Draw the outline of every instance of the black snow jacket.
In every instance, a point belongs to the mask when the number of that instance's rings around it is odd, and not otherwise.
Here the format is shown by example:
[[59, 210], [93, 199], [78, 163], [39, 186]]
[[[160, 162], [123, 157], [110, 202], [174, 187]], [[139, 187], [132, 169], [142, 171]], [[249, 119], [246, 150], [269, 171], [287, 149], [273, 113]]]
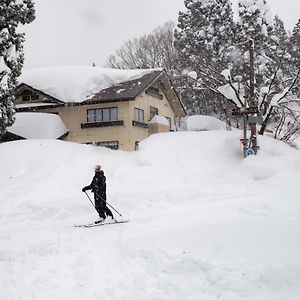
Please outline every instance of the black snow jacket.
[[95, 194], [95, 198], [101, 198], [98, 200], [106, 200], [106, 178], [103, 171], [102, 170], [99, 172], [95, 172], [95, 174], [91, 183], [91, 184], [85, 187], [84, 190], [90, 190]]

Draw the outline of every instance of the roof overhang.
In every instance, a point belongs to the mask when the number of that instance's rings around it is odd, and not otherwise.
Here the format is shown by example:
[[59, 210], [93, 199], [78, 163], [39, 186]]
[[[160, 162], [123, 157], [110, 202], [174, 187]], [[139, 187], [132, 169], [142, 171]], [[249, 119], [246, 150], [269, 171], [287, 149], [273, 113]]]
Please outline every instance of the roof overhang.
[[160, 78], [159, 76], [159, 81], [161, 82], [163, 89], [163, 91], [165, 95], [168, 100], [170, 105], [172, 108], [174, 112], [176, 117], [182, 117], [186, 116], [186, 112], [182, 102], [181, 101], [171, 81], [165, 72], [162, 72]]

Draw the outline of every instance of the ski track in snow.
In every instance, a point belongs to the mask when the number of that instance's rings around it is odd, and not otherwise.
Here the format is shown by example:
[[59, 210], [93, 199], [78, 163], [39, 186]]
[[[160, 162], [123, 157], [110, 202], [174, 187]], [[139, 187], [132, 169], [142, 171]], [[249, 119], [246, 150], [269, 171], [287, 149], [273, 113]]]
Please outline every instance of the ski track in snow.
[[[5, 300], [66, 299], [153, 299], [157, 300], [174, 299], [239, 300], [283, 299], [298, 300], [300, 293], [300, 209], [299, 194], [300, 152], [274, 140], [263, 138], [259, 141], [262, 149], [258, 156], [243, 160], [237, 147], [239, 132], [191, 132], [155, 135], [142, 142], [139, 152], [128, 153], [63, 142], [35, 140], [0, 144], [0, 298]], [[107, 177], [108, 187], [108, 201], [131, 220], [126, 224], [89, 228], [74, 228], [73, 224], [93, 222], [96, 214], [81, 188], [90, 182], [93, 175], [93, 166], [98, 163], [102, 164]]]

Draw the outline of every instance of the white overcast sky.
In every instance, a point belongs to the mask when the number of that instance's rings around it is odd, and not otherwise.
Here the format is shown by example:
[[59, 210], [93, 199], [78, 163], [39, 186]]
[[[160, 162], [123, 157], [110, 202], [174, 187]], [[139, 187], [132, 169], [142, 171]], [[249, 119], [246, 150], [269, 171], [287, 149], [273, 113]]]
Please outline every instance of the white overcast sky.
[[[184, 0], [179, 0], [35, 0], [36, 6], [36, 20], [25, 28], [26, 35], [25, 50], [25, 63], [24, 68], [28, 69], [48, 66], [67, 65], [91, 65], [94, 61], [97, 66], [103, 66], [110, 54], [127, 40], [150, 32], [156, 27], [170, 20], [177, 21], [178, 11], [184, 9]], [[292, 30], [300, 16], [300, 0], [267, 0], [274, 15], [278, 14], [284, 22], [288, 30]], [[238, 0], [233, 0], [235, 4]]]

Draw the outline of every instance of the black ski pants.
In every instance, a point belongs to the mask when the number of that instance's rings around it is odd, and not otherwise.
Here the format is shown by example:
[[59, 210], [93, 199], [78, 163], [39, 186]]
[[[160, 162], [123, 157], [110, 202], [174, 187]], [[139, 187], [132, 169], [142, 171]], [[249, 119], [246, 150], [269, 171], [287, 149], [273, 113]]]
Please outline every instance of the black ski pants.
[[106, 216], [111, 216], [109, 217], [114, 218], [112, 213], [110, 209], [107, 207], [106, 203], [107, 202], [103, 200], [107, 197], [102, 197], [98, 195], [95, 192], [94, 196], [95, 204], [95, 208], [98, 213], [100, 218], [106, 219]]

